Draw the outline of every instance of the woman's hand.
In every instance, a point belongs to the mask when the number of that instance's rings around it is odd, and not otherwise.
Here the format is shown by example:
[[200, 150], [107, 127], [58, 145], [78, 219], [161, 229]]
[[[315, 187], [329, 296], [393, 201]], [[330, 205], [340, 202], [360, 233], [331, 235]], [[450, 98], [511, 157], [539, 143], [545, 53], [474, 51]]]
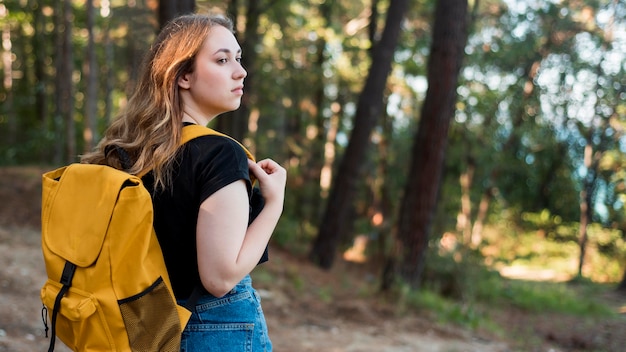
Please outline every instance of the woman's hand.
[[248, 160], [250, 171], [258, 180], [261, 191], [266, 203], [278, 203], [282, 205], [284, 201], [284, 197], [287, 173], [285, 169], [273, 160], [269, 159], [265, 159], [256, 163], [250, 160]]

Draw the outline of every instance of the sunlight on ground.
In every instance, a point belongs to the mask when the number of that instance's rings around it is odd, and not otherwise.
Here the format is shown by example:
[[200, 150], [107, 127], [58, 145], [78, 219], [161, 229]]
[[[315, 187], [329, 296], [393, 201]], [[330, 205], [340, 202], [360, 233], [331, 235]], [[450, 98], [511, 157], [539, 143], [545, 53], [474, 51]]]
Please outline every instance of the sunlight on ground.
[[[498, 253], [489, 253], [489, 250], [495, 251], [497, 246], [483, 248], [483, 255], [485, 255], [485, 264], [499, 272], [501, 276], [510, 279], [533, 281], [564, 282], [572, 280], [573, 275], [562, 270], [548, 269], [535, 266], [518, 265], [501, 266], [501, 264], [493, 263], [493, 256]], [[366, 235], [357, 235], [353, 241], [353, 245], [344, 252], [342, 256], [345, 261], [356, 263], [364, 263], [368, 261], [367, 248], [370, 238]], [[439, 242], [439, 254], [453, 253], [453, 258], [458, 262], [462, 260], [462, 255], [457, 251], [460, 245], [455, 234], [446, 231]], [[626, 306], [622, 308], [622, 313], [626, 313]]]
[[572, 279], [571, 275], [550, 269], [541, 269], [518, 265], [513, 266], [508, 266], [500, 268], [499, 271], [502, 276], [511, 279], [517, 279], [533, 281], [541, 281], [564, 282]]

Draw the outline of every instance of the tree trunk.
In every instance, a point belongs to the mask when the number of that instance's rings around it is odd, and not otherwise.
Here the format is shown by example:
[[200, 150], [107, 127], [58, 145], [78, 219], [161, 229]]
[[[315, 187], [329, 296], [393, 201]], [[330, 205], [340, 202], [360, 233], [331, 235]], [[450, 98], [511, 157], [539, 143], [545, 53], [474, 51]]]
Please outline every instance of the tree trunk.
[[399, 38], [401, 25], [408, 6], [408, 0], [391, 0], [381, 41], [377, 44], [373, 54], [372, 64], [364, 87], [358, 100], [354, 126], [347, 148], [338, 169], [337, 175], [325, 209], [324, 215], [319, 226], [319, 231], [309, 255], [311, 260], [322, 268], [328, 269], [332, 267], [335, 257], [338, 243], [352, 225], [352, 220], [350, 216], [353, 207], [352, 200], [355, 196], [357, 185], [363, 173], [361, 166], [365, 161], [370, 141], [370, 135], [375, 126], [383, 108], [383, 93], [390, 70], [394, 52]]
[[586, 247], [588, 240], [588, 234], [587, 230], [588, 226], [591, 221], [591, 213], [592, 189], [593, 185], [587, 180], [590, 176], [585, 177], [585, 183], [581, 192], [580, 215], [579, 244], [579, 256], [578, 269], [577, 273], [578, 277], [582, 277], [583, 266], [586, 253]]
[[158, 8], [158, 16], [160, 28], [162, 28], [171, 20], [180, 15], [193, 13], [195, 10], [195, 0], [160, 0]]
[[[311, 113], [311, 122], [307, 128], [316, 131], [312, 137], [308, 135], [303, 145], [311, 151], [302, 164], [307, 166], [303, 172], [303, 183], [306, 185], [303, 190], [304, 195], [303, 202], [308, 205], [305, 209], [308, 210], [304, 215], [304, 220], [301, 225], [308, 223], [316, 223], [319, 219], [321, 215], [320, 210], [322, 207], [321, 185], [320, 183], [322, 170], [324, 166], [324, 148], [327, 137], [326, 131], [331, 132], [331, 127], [327, 128], [325, 126], [327, 120], [324, 116], [324, 106], [326, 99], [324, 91], [325, 85], [323, 72], [326, 59], [326, 49], [327, 41], [325, 36], [321, 35], [316, 42], [317, 57], [312, 70], [317, 73], [315, 82], [311, 82], [314, 89]], [[329, 27], [331, 23], [332, 6], [333, 2], [325, 2], [319, 5], [319, 10], [324, 20], [324, 24]]]
[[372, 0], [370, 7], [371, 11], [370, 20], [368, 28], [368, 33], [369, 39], [371, 43], [370, 50], [370, 56], [373, 56], [373, 51], [375, 46], [377, 42], [378, 28], [378, 16], [379, 18], [378, 6], [379, 0]]
[[472, 228], [471, 239], [471, 244], [472, 248], [477, 248], [482, 241], [482, 232], [487, 216], [490, 202], [494, 195], [495, 191], [493, 187], [489, 187], [484, 190], [478, 207], [478, 211]]
[[626, 268], [625, 270], [621, 281], [617, 287], [617, 290], [622, 292], [626, 292]]
[[324, 153], [323, 159], [324, 163], [320, 172], [320, 198], [325, 199], [329, 196], [333, 175], [333, 166], [335, 162], [337, 151], [337, 135], [340, 129], [341, 116], [344, 109], [345, 102], [341, 94], [340, 94], [335, 102], [331, 106], [332, 115], [331, 115], [328, 129], [325, 136], [324, 147], [323, 149]]
[[3, 77], [3, 88], [6, 93], [4, 104], [9, 107], [6, 112], [8, 120], [8, 129], [2, 137], [6, 139], [7, 145], [14, 145], [16, 142], [16, 138], [18, 130], [17, 118], [14, 109], [10, 108], [13, 104], [13, 92], [12, 49], [12, 42], [10, 21], [6, 20], [9, 14], [6, 6], [2, 5], [0, 8], [0, 23], [4, 24], [2, 28], [2, 65], [4, 74]]
[[428, 87], [417, 132], [412, 149], [412, 158], [409, 175], [400, 209], [398, 228], [399, 262], [398, 275], [414, 288], [418, 288], [424, 266], [432, 220], [436, 210], [446, 149], [449, 125], [453, 117], [459, 71], [462, 63], [467, 36], [468, 12], [468, 0], [439, 0], [436, 5], [432, 46], [428, 64]]
[[83, 73], [86, 81], [85, 108], [85, 124], [83, 129], [84, 149], [85, 153], [91, 151], [95, 145], [95, 141], [99, 140], [97, 124], [97, 110], [98, 90], [97, 92], [98, 77], [97, 60], [95, 50], [95, 43], [93, 30], [95, 10], [93, 4], [93, 0], [86, 0], [86, 28], [88, 35], [88, 39], [86, 51], [86, 59], [84, 65]]
[[[613, 129], [610, 121], [611, 116], [603, 116], [600, 114], [596, 114], [589, 130], [585, 133], [583, 133], [586, 137], [586, 144], [584, 152], [584, 165], [586, 170], [586, 174], [583, 180], [583, 187], [581, 191], [579, 245], [580, 250], [578, 268], [578, 276], [582, 277], [584, 263], [588, 238], [587, 227], [592, 223], [595, 205], [595, 192], [602, 170], [600, 170], [600, 161], [607, 149], [607, 145], [606, 136], [610, 136], [613, 133], [607, 133]], [[603, 77], [603, 72], [602, 66], [604, 62], [604, 55], [596, 66], [596, 73], [598, 77]], [[610, 26], [604, 37], [607, 43], [612, 40], [612, 31]], [[597, 99], [593, 109], [597, 112], [602, 110], [600, 100], [601, 99]], [[601, 91], [602, 88], [598, 80], [596, 83], [596, 91]], [[605, 44], [602, 44], [604, 52], [606, 49]]]
[[588, 225], [591, 224], [594, 211], [594, 194], [599, 172], [598, 168], [602, 153], [602, 150], [595, 150], [593, 142], [594, 136], [602, 133], [598, 133], [595, 128], [591, 128], [586, 137], [587, 141], [584, 152], [584, 165], [587, 173], [583, 179], [582, 189], [580, 193], [580, 207], [579, 252], [578, 272], [577, 273], [578, 277], [582, 277], [587, 244], [588, 240]]
[[56, 63], [54, 129], [56, 137], [54, 160], [55, 164], [66, 163], [70, 163], [76, 160], [76, 148], [74, 118], [73, 116], [74, 112], [73, 105], [74, 105], [72, 76], [73, 72], [72, 37], [72, 31], [73, 15], [70, 1], [59, 0], [55, 3], [56, 7], [55, 16], [55, 29], [56, 33], [55, 54]]
[[457, 230], [461, 231], [464, 245], [469, 246], [472, 241], [472, 224], [471, 220], [472, 216], [471, 201], [471, 187], [473, 183], [473, 177], [475, 170], [475, 165], [468, 154], [466, 158], [468, 161], [465, 169], [461, 174], [459, 180], [461, 191], [461, 210], [457, 217]]
[[[49, 130], [49, 115], [47, 109], [47, 101], [46, 86], [47, 82], [46, 67], [46, 58], [49, 57], [47, 50], [42, 49], [47, 47], [45, 40], [45, 19], [41, 7], [31, 3], [31, 8], [33, 12], [33, 26], [35, 30], [33, 37], [33, 47], [41, 50], [34, 50], [34, 71], [36, 84], [34, 89], [35, 93], [35, 108], [38, 119], [42, 129]], [[50, 160], [50, 155], [48, 150], [42, 150], [41, 161], [46, 162]]]
[[102, 75], [104, 79], [104, 107], [102, 117], [107, 124], [107, 125], [113, 120], [113, 100], [112, 96], [114, 84], [114, 78], [111, 72], [113, 71], [114, 49], [113, 43], [111, 39], [108, 26], [103, 29], [103, 45], [106, 59], [102, 71]]
[[63, 46], [62, 67], [61, 71], [65, 81], [63, 85], [63, 109], [65, 120], [66, 150], [66, 162], [71, 163], [77, 161], [76, 134], [76, 128], [74, 118], [74, 86], [72, 78], [74, 67], [73, 47], [72, 32], [74, 16], [71, 1], [67, 0], [64, 4], [63, 20], [64, 24], [64, 37]]

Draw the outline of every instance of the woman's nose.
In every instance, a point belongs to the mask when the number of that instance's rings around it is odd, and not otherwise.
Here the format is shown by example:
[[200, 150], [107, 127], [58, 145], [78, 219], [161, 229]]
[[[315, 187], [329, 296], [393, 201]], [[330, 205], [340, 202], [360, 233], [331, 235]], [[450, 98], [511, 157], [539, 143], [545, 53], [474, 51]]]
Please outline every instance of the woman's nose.
[[241, 79], [247, 77], [247, 72], [244, 67], [240, 64], [238, 68], [235, 72], [234, 75], [236, 79]]

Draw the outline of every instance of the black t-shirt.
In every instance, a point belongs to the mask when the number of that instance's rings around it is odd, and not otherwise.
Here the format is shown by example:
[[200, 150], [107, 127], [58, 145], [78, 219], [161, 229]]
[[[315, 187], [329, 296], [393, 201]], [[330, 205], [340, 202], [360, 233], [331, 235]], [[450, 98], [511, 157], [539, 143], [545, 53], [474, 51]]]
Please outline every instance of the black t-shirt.
[[220, 136], [211, 135], [195, 138], [184, 145], [175, 160], [175, 168], [171, 187], [154, 192], [154, 180], [151, 172], [143, 178], [145, 186], [152, 195], [154, 208], [154, 228], [162, 250], [176, 299], [186, 299], [200, 282], [196, 252], [196, 224], [201, 203], [221, 188], [239, 180], [245, 180], [250, 196], [252, 192], [246, 154], [239, 144], [230, 138]]

